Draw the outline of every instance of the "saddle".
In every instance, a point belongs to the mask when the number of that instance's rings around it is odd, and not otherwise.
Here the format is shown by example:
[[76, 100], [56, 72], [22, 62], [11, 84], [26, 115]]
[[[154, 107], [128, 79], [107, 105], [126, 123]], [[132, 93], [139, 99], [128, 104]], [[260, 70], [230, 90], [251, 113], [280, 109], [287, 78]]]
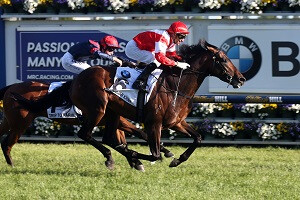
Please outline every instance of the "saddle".
[[117, 68], [116, 74], [114, 78], [114, 83], [111, 87], [106, 89], [106, 91], [110, 92], [116, 95], [131, 105], [137, 108], [137, 114], [138, 112], [137, 121], [140, 121], [142, 118], [142, 113], [143, 107], [148, 101], [159, 77], [162, 72], [162, 69], [155, 69], [148, 78], [147, 83], [147, 87], [148, 93], [143, 92], [136, 89], [132, 89], [132, 85], [141, 72], [141, 69], [135, 69], [128, 67], [121, 67]]
[[[68, 105], [68, 106], [61, 104], [63, 105], [59, 105], [51, 106], [51, 107], [47, 109], [47, 112], [48, 118], [80, 118], [82, 115], [82, 113], [80, 109], [73, 105]], [[50, 84], [48, 91], [48, 93], [50, 93], [55, 89], [62, 86], [64, 82], [54, 82]]]

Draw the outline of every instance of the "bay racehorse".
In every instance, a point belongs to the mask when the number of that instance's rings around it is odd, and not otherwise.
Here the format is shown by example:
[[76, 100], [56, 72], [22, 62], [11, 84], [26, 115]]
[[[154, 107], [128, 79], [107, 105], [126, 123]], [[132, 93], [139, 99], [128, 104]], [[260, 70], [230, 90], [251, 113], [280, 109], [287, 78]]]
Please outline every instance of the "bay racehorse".
[[[14, 144], [18, 141], [21, 136], [32, 123], [35, 118], [40, 116], [47, 117], [47, 108], [54, 106], [61, 106], [64, 102], [71, 103], [68, 93], [71, 84], [68, 82], [58, 89], [55, 89], [51, 95], [57, 96], [54, 100], [48, 101], [42, 98], [48, 93], [49, 84], [40, 82], [29, 81], [27, 82], [18, 83], [2, 88], [0, 91], [0, 100], [3, 100], [3, 107], [4, 117], [2, 122], [0, 125], [0, 139], [2, 135], [7, 134], [7, 136], [2, 140], [1, 145], [4, 156], [9, 165], [13, 166], [13, 162], [10, 153]], [[104, 134], [102, 141], [113, 148], [117, 146], [122, 145], [127, 148], [127, 144], [125, 138], [124, 131], [147, 141], [147, 135], [141, 130], [124, 118], [121, 118], [118, 130], [113, 134], [108, 135]], [[37, 101], [43, 99], [43, 105], [36, 111], [29, 111], [18, 105], [18, 104], [11, 96], [11, 94], [19, 95], [27, 99], [33, 100]], [[56, 118], [55, 121], [66, 124], [75, 125], [80, 125], [80, 121], [78, 119], [70, 118]], [[111, 153], [109, 149], [105, 149], [105, 154], [103, 155], [107, 157], [106, 166], [111, 169], [114, 167], [114, 162], [111, 156]], [[138, 160], [128, 160], [129, 164], [133, 167], [139, 170], [143, 170], [143, 167]], [[162, 146], [161, 146], [166, 157], [171, 157], [174, 155], [168, 150]], [[105, 117], [104, 117], [98, 125], [105, 125]]]
[[[183, 58], [191, 67], [182, 72], [181, 69], [175, 67], [171, 68], [165, 66], [161, 66], [164, 70], [160, 76], [147, 104], [143, 107], [144, 113], [142, 120], [145, 126], [145, 130], [148, 136], [148, 142], [150, 149], [151, 155], [147, 155], [134, 152], [128, 152], [123, 146], [119, 146], [117, 150], [128, 158], [142, 159], [152, 161], [160, 159], [160, 150], [161, 130], [169, 128], [182, 133], [193, 138], [193, 142], [184, 153], [170, 163], [170, 167], [175, 167], [187, 160], [201, 142], [201, 135], [190, 126], [185, 120], [192, 107], [192, 99], [199, 87], [207, 76], [214, 76], [238, 89], [245, 81], [244, 77], [233, 64], [223, 51], [203, 40], [196, 45], [182, 45], [179, 53]], [[113, 84], [116, 69], [105, 67], [96, 66], [87, 69], [81, 73], [73, 80], [69, 94], [72, 101], [83, 113], [83, 122], [80, 130], [78, 136], [102, 152], [103, 145], [95, 140], [91, 134], [94, 127], [100, 122], [104, 115], [106, 115], [106, 125], [105, 130], [108, 134], [112, 134], [117, 129], [121, 116], [132, 120], [136, 120], [136, 108], [126, 103], [118, 97], [106, 90]], [[37, 108], [42, 105], [34, 104]]]

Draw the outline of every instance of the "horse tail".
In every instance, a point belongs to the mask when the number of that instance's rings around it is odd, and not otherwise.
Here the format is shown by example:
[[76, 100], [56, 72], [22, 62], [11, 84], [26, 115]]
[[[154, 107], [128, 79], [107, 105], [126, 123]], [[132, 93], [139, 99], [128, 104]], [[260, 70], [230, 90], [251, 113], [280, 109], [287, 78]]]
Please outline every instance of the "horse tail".
[[55, 89], [51, 92], [47, 94], [36, 100], [29, 100], [25, 98], [21, 95], [17, 93], [11, 93], [11, 97], [16, 101], [23, 107], [28, 110], [32, 112], [39, 112], [46, 109], [50, 107], [56, 107], [60, 106], [69, 107], [72, 105], [71, 100], [69, 96], [69, 90], [71, 86], [72, 81], [65, 82], [62, 86]]
[[10, 85], [5, 87], [1, 89], [0, 90], [0, 100], [3, 100], [5, 92], [12, 86]]

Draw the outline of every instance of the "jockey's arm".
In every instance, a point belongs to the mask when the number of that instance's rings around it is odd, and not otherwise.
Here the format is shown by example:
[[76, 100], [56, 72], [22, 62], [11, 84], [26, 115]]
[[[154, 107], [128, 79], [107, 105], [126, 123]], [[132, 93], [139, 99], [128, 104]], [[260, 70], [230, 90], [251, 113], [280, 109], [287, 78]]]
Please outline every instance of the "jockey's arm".
[[167, 57], [173, 60], [178, 61], [182, 61], [182, 57], [177, 54], [176, 51], [170, 52], [167, 51], [166, 54]]
[[134, 68], [138, 65], [137, 64], [125, 58], [119, 57], [118, 57], [122, 62], [121, 68], [122, 67], [129, 67]]
[[172, 67], [176, 65], [176, 62], [173, 60], [168, 58], [165, 53], [161, 52], [157, 52], [159, 53], [155, 53], [155, 59], [162, 64], [168, 66]]
[[157, 61], [164, 65], [172, 67], [176, 66], [184, 70], [188, 68], [189, 67], [191, 66], [188, 63], [175, 61], [170, 59], [166, 57], [164, 53], [160, 52], [156, 53], [155, 52], [155, 57]]
[[101, 59], [113, 61], [119, 64], [120, 67], [122, 64], [122, 60], [121, 60], [115, 56], [109, 55], [100, 51], [100, 50], [96, 51], [94, 54], [96, 57]]

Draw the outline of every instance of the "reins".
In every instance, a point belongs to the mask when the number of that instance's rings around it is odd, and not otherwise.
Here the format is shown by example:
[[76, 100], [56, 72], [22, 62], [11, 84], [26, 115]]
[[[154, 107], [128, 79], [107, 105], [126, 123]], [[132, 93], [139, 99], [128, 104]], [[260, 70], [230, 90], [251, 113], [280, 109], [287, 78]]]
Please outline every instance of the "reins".
[[218, 56], [221, 50], [217, 49], [219, 50], [215, 53], [213, 53], [213, 62], [214, 60], [213, 65], [213, 67], [214, 69], [216, 64], [220, 65], [223, 71], [224, 72], [222, 73], [227, 75], [228, 85], [227, 87], [229, 87], [232, 81], [233, 77], [227, 73], [229, 72], [226, 71], [226, 67], [218, 60], [217, 59], [217, 54]]
[[174, 98], [172, 104], [175, 108], [175, 106], [176, 102], [178, 93], [178, 90], [181, 79], [183, 71], [183, 69], [181, 69], [179, 78], [178, 83], [176, 86], [176, 88]]
[[[184, 73], [183, 72], [182, 68], [178, 77], [179, 77], [177, 83], [175, 83], [176, 90], [175, 88], [175, 90], [168, 88], [161, 82], [160, 82], [161, 84], [160, 85], [166, 90], [172, 93], [174, 93], [174, 98], [172, 102], [172, 105], [175, 107], [178, 95], [183, 97], [187, 99], [192, 99], [194, 96], [195, 95], [191, 96], [187, 95], [179, 91], [179, 86], [183, 75], [191, 74], [197, 76], [199, 76], [205, 73], [206, 72], [201, 71], [197, 71], [193, 69], [189, 68], [188, 67]], [[226, 68], [221, 61], [216, 58], [221, 58], [219, 55], [221, 51], [220, 49], [215, 53], [205, 47], [203, 47], [204, 49], [208, 51], [212, 54], [213, 64], [213, 68], [217, 67], [215, 66], [217, 65], [221, 66], [222, 70], [223, 70], [223, 74], [225, 74], [227, 75], [228, 85], [229, 86], [232, 81], [233, 77], [227, 73]], [[210, 76], [210, 74], [207, 75]], [[175, 76], [173, 75], [172, 75], [173, 77]]]

